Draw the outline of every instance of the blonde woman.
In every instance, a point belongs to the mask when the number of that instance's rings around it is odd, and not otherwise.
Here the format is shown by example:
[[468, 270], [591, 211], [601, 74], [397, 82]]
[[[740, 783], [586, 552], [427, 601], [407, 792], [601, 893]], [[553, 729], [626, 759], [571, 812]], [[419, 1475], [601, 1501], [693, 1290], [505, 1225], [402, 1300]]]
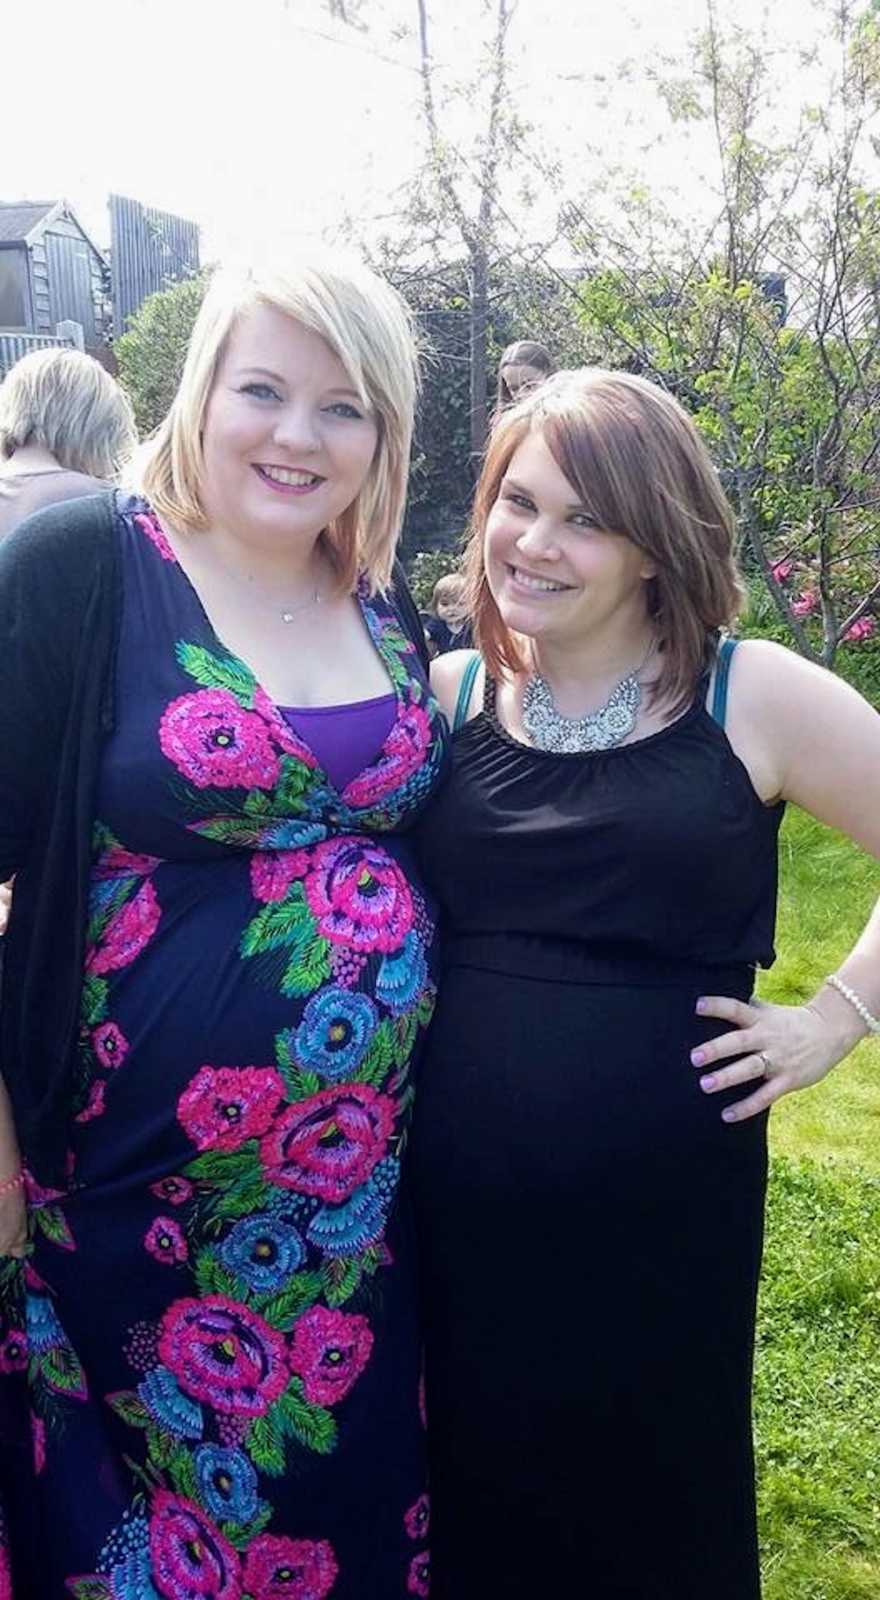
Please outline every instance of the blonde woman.
[[806, 1006], [782, 1007], [751, 1001], [755, 967], [773, 962], [777, 833], [785, 800], [794, 801], [880, 857], [880, 717], [843, 682], [769, 642], [718, 643], [739, 602], [731, 513], [695, 427], [671, 397], [638, 377], [591, 370], [557, 375], [498, 422], [477, 492], [468, 568], [480, 656], [459, 651], [433, 663], [434, 686], [456, 728], [450, 777], [421, 825], [421, 858], [445, 915], [444, 980], [417, 1103], [413, 1143], [426, 1304], [427, 1398], [431, 1435], [433, 1600], [582, 1595], [590, 1600], [756, 1600], [759, 1590], [749, 1407], [755, 1301], [761, 1251], [768, 1108], [782, 1095], [818, 1081], [880, 1020], [880, 916]]
[[132, 411], [124, 392], [95, 359], [71, 349], [48, 349], [27, 354], [12, 367], [0, 385], [0, 538], [40, 507], [98, 492], [115, 478], [137, 442]]
[[[178, 396], [142, 464], [142, 491], [41, 512], [0, 549], [0, 877], [18, 872], [8, 936], [2, 1046], [12, 1112], [0, 1116], [0, 1247], [6, 1318], [0, 1350], [7, 1536], [17, 1595], [162, 1596], [172, 1600], [347, 1596], [370, 1600], [428, 1592], [422, 1430], [409, 1232], [397, 1197], [415, 1054], [431, 1011], [433, 922], [403, 834], [439, 779], [445, 734], [417, 652], [418, 616], [390, 580], [406, 482], [415, 385], [414, 346], [402, 301], [365, 270], [321, 264], [213, 281], [195, 328]], [[17, 1422], [33, 1426], [32, 1462], [15, 1446]]]

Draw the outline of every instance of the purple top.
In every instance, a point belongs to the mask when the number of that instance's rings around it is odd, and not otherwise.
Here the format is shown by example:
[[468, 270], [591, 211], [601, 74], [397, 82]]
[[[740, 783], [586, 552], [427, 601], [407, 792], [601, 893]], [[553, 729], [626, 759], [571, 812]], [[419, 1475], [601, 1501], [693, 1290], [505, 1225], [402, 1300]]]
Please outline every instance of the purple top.
[[396, 694], [390, 693], [360, 702], [324, 707], [279, 707], [283, 717], [316, 757], [335, 789], [340, 791], [377, 757], [396, 720], [397, 702]]

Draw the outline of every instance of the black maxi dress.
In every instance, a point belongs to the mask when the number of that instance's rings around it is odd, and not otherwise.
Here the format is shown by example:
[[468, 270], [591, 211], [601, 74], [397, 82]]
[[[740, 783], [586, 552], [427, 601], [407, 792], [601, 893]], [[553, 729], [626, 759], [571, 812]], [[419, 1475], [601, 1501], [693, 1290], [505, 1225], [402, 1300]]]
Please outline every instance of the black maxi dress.
[[765, 807], [700, 693], [679, 721], [639, 742], [597, 754], [555, 755], [524, 746], [499, 726], [490, 681], [483, 710], [454, 738], [452, 775], [420, 825], [422, 865], [445, 917], [444, 975], [416, 1111], [412, 1149], [423, 1260], [432, 1492], [432, 1600], [757, 1600], [759, 1590], [750, 1409], [752, 1352], [766, 1176], [766, 1118], [723, 1124], [724, 1095], [705, 1096], [688, 1052], [724, 1026], [694, 1013], [700, 993], [750, 997], [755, 965], [772, 962], [780, 806]]

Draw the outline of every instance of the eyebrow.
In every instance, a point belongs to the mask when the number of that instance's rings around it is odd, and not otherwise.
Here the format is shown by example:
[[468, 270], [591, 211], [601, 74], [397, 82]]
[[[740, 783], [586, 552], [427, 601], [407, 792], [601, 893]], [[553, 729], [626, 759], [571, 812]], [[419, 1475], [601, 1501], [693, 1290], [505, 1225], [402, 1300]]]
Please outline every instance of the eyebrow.
[[[246, 366], [237, 370], [236, 376], [240, 378], [248, 375], [265, 377], [280, 386], [286, 386], [287, 380], [280, 374], [270, 369], [266, 369], [259, 366]], [[357, 399], [359, 403], [364, 404], [357, 390], [352, 387], [341, 386], [328, 389], [326, 393], [331, 395], [350, 396]]]
[[[535, 500], [534, 492], [506, 475], [503, 480], [503, 488], [511, 489], [530, 499]], [[582, 511], [594, 515], [590, 508], [585, 502], [575, 502], [569, 504], [566, 509], [570, 511]]]

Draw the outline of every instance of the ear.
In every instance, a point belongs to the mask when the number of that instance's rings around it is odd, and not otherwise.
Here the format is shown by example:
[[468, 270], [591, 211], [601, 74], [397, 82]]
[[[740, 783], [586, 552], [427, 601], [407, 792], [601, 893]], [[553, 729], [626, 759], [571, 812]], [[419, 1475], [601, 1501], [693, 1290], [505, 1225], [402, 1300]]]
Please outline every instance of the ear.
[[656, 578], [658, 571], [658, 564], [650, 558], [645, 556], [640, 564], [639, 575], [646, 582]]

